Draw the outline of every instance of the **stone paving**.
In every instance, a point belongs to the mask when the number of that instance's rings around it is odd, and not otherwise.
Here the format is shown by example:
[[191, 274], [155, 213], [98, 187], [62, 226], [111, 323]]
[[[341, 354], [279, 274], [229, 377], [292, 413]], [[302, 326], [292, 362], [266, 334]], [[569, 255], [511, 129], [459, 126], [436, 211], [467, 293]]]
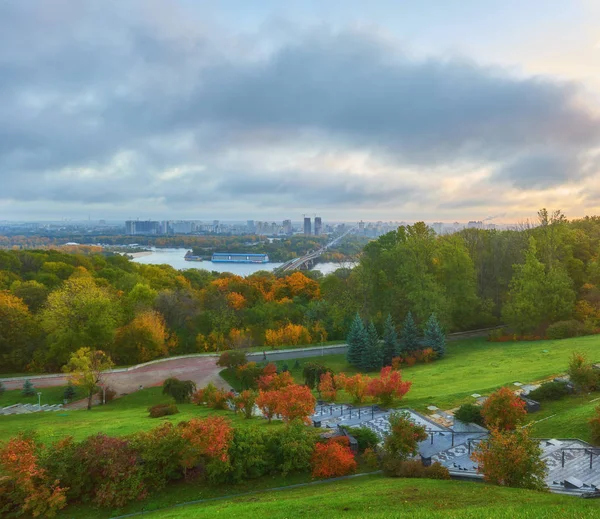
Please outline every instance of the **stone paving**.
[[58, 411], [63, 409], [63, 405], [61, 404], [50, 405], [46, 404], [39, 406], [36, 404], [15, 404], [0, 409], [0, 415], [28, 414], [31, 413], [41, 412]]

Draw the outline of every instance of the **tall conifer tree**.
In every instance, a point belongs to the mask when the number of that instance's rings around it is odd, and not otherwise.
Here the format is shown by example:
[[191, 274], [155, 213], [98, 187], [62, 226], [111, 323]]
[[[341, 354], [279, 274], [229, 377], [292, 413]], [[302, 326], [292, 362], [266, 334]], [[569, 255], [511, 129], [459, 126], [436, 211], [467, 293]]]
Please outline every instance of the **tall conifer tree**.
[[432, 313], [425, 326], [424, 333], [424, 343], [426, 347], [433, 349], [439, 359], [445, 355], [445, 348], [446, 342], [445, 335], [435, 314], [436, 313]]
[[384, 324], [383, 345], [383, 366], [390, 366], [393, 358], [398, 356], [400, 348], [399, 346], [398, 335], [392, 318], [389, 313]]
[[362, 359], [362, 352], [365, 346], [365, 328], [362, 320], [359, 314], [357, 313], [351, 325], [347, 338], [347, 360], [350, 365], [357, 367], [359, 367]]
[[415, 323], [411, 313], [409, 310], [403, 324], [400, 341], [401, 353], [407, 355], [409, 355], [419, 349], [419, 331]]
[[380, 343], [380, 337], [372, 320], [366, 328], [365, 333], [366, 344], [362, 353], [362, 357], [360, 366], [363, 371], [370, 371], [379, 370], [382, 365], [382, 349]]

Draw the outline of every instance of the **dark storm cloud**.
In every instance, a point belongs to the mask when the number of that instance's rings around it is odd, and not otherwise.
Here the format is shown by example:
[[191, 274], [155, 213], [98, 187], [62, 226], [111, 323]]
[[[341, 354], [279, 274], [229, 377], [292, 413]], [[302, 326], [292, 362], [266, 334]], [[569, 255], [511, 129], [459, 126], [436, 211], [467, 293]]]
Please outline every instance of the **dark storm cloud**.
[[[493, 182], [509, 183], [521, 189], [546, 188], [595, 173], [582, 157], [599, 142], [598, 119], [577, 102], [578, 87], [541, 78], [517, 78], [506, 72], [458, 59], [414, 59], [400, 52], [394, 45], [366, 32], [298, 31], [285, 43], [274, 44], [267, 33], [252, 37], [221, 35], [204, 23], [201, 11], [184, 11], [169, 2], [57, 2], [0, 2], [0, 199], [118, 204], [128, 200], [161, 200], [167, 205], [240, 199], [264, 206], [328, 204], [334, 208], [402, 204], [428, 197], [439, 188], [434, 177], [429, 187], [413, 182], [423, 171], [453, 164], [494, 165]], [[340, 153], [361, 150], [387, 165], [385, 174], [365, 176], [343, 173], [345, 168], [304, 171], [292, 152], [286, 169], [265, 167], [279, 146], [287, 150], [335, 150]], [[159, 177], [165, 170], [185, 166], [191, 173], [166, 182]], [[413, 178], [404, 172], [414, 168]]]

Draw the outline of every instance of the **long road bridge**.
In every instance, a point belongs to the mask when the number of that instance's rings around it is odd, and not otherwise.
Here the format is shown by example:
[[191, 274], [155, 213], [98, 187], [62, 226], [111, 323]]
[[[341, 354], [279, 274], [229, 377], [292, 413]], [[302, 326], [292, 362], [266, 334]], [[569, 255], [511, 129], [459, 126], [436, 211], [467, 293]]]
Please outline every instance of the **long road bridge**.
[[316, 251], [312, 251], [298, 258], [293, 259], [285, 263], [276, 269], [275, 272], [288, 272], [296, 270], [309, 270], [314, 264], [316, 259], [324, 253], [329, 248], [335, 245], [349, 234], [357, 228], [352, 226], [352, 228], [340, 235], [324, 246]]

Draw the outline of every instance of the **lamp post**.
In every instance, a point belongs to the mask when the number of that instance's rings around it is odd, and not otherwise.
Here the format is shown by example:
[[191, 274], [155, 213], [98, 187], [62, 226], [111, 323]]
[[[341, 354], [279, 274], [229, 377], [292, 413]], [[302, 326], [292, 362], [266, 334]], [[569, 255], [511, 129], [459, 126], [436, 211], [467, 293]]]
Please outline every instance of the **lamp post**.
[[42, 393], [40, 392], [37, 393], [38, 397], [38, 408], [41, 408], [41, 397]]

